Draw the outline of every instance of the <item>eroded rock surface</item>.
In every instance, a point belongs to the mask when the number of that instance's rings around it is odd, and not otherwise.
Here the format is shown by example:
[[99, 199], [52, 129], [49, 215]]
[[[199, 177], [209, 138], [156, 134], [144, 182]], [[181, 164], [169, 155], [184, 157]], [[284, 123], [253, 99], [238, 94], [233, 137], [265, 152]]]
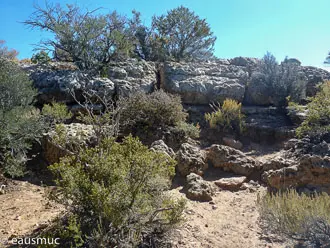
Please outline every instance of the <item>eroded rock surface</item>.
[[186, 195], [188, 199], [199, 201], [211, 201], [215, 193], [215, 190], [213, 186], [210, 182], [205, 181], [202, 177], [194, 173], [192, 173], [186, 176]]

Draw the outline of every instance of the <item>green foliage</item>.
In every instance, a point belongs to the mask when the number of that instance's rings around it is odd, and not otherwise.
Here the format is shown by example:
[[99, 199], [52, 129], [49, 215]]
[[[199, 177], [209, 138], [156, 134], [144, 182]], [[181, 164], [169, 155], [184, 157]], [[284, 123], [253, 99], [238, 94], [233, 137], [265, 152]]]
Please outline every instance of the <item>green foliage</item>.
[[213, 48], [216, 38], [211, 31], [211, 30], [205, 19], [202, 19], [186, 7], [181, 6], [167, 12], [167, 14], [158, 17], [154, 16], [152, 22], [152, 27], [154, 28], [155, 32], [154, 46], [160, 54], [160, 59], [165, 55], [165, 59], [172, 58], [178, 61], [183, 60], [189, 60], [199, 58], [207, 58], [212, 56]]
[[46, 52], [42, 50], [42, 51], [38, 52], [40, 53], [34, 54], [31, 58], [31, 62], [35, 64], [46, 64], [50, 62], [51, 60], [51, 59], [48, 54], [47, 52], [46, 54]]
[[311, 136], [322, 133], [330, 132], [330, 81], [326, 82], [320, 86], [320, 91], [312, 98], [310, 98], [310, 101], [307, 106], [307, 117], [300, 126], [296, 129], [296, 133], [299, 138], [305, 135], [309, 135]]
[[25, 72], [24, 72], [15, 64], [6, 60], [0, 59], [0, 164], [4, 171], [6, 173], [14, 177], [24, 175], [24, 165], [28, 158], [27, 153], [33, 141], [39, 138], [42, 133], [44, 126], [41, 120], [39, 113], [31, 104], [37, 92], [32, 88], [32, 84]]
[[222, 105], [222, 106], [211, 105], [214, 111], [211, 113], [207, 113], [205, 114], [205, 118], [208, 122], [211, 128], [217, 128], [225, 132], [230, 132], [234, 131], [235, 133], [240, 134], [243, 130], [243, 123], [244, 117], [241, 111], [241, 104], [236, 101], [232, 99], [225, 99], [225, 100]]
[[72, 113], [68, 111], [66, 104], [53, 101], [51, 104], [45, 104], [42, 109], [42, 114], [47, 120], [48, 118], [48, 122], [55, 123], [61, 123], [67, 120], [68, 119], [72, 118]]
[[93, 148], [81, 148], [79, 155], [64, 157], [60, 163], [54, 164], [50, 168], [58, 178], [56, 182], [60, 190], [59, 195], [55, 199], [69, 207], [76, 216], [86, 245], [88, 239], [97, 247], [112, 247], [116, 245], [122, 245], [122, 241], [129, 242], [136, 245], [141, 241], [142, 233], [151, 233], [157, 228], [163, 229], [179, 221], [185, 204], [181, 201], [174, 201], [165, 192], [169, 185], [170, 179], [175, 174], [175, 161], [163, 154], [151, 151], [136, 138], [129, 136], [120, 143], [115, 142], [114, 139], [105, 139], [97, 146]]
[[183, 133], [183, 136], [192, 138], [193, 139], [198, 139], [200, 136], [200, 127], [198, 123], [196, 125], [189, 123], [181, 121], [182, 122], [177, 123], [177, 125], [172, 129], [174, 129], [174, 133]]
[[285, 106], [287, 102], [286, 99], [290, 95], [291, 100], [295, 102], [299, 102], [305, 98], [306, 82], [303, 78], [303, 75], [298, 73], [298, 64], [293, 62], [288, 59], [286, 59], [279, 65], [275, 57], [271, 53], [267, 52], [261, 60], [258, 70], [260, 72], [253, 74], [253, 77], [259, 78], [265, 85], [268, 92], [272, 92], [271, 93], [272, 100], [275, 106], [281, 107]]
[[84, 11], [75, 5], [66, 5], [66, 8], [62, 8], [59, 4], [55, 5], [47, 3], [44, 9], [35, 5], [36, 10], [30, 18], [24, 23], [32, 28], [36, 28], [50, 32], [55, 36], [54, 40], [41, 41], [44, 48], [54, 52], [57, 59], [65, 58], [70, 58], [80, 69], [97, 70], [101, 69], [113, 59], [128, 56], [132, 53], [133, 48], [132, 35], [129, 28], [129, 21], [124, 17], [115, 12], [106, 15], [102, 14], [97, 15], [96, 10], [92, 11]]
[[123, 109], [121, 115], [121, 121], [123, 126], [133, 131], [137, 129], [149, 131], [160, 129], [163, 129], [167, 127], [174, 126], [177, 124], [186, 120], [187, 115], [184, 111], [183, 107], [181, 103], [181, 97], [167, 93], [161, 90], [148, 94], [142, 92], [138, 92], [133, 94], [122, 102]]
[[[268, 193], [262, 197], [258, 197], [258, 202], [261, 221], [265, 230], [273, 232], [287, 238], [302, 241], [311, 241], [311, 225], [316, 225], [315, 220], [322, 220], [329, 228], [330, 222], [330, 197], [326, 193], [320, 194], [315, 194], [313, 197], [305, 194], [299, 194], [294, 190], [289, 191], [274, 194]], [[328, 243], [330, 240], [328, 236]], [[322, 246], [315, 246], [318, 247], [324, 247]], [[315, 247], [313, 246], [307, 246], [310, 247]]]

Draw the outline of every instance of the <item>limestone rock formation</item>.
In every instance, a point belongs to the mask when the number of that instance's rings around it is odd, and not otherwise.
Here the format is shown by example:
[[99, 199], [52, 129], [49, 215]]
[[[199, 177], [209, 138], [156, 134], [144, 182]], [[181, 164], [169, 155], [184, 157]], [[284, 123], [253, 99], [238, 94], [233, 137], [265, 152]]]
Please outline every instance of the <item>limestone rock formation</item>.
[[121, 96], [128, 96], [131, 92], [138, 91], [148, 92], [149, 93], [153, 91], [157, 84], [157, 78], [156, 67], [153, 62], [147, 62], [143, 60], [129, 59], [123, 62], [110, 63], [108, 71], [108, 76], [114, 83], [116, 87], [116, 93]]
[[207, 158], [210, 163], [216, 168], [221, 168], [225, 171], [235, 172], [233, 173], [240, 175], [248, 176], [255, 171], [259, 170], [260, 166], [258, 162], [254, 159], [246, 155], [242, 152], [233, 148], [227, 146], [221, 145], [213, 145], [206, 149], [207, 153]]
[[161, 81], [161, 85], [166, 91], [178, 94], [182, 97], [182, 101], [187, 104], [208, 104], [212, 102], [221, 101], [228, 97], [239, 101], [243, 100], [248, 74], [243, 67], [228, 64], [221, 61], [216, 62], [183, 63], [170, 62], [165, 64], [161, 72], [162, 77]]
[[210, 183], [206, 181], [200, 176], [194, 173], [192, 173], [186, 176], [186, 197], [192, 200], [201, 201], [203, 202], [206, 201], [212, 201], [212, 197], [215, 193], [215, 189]]
[[205, 152], [199, 149], [199, 148], [188, 143], [183, 143], [180, 148], [180, 149], [177, 154], [177, 162], [178, 160], [177, 171], [181, 174], [179, 175], [185, 176], [191, 173], [195, 173], [201, 175], [208, 168], [208, 164], [206, 162], [206, 156]]

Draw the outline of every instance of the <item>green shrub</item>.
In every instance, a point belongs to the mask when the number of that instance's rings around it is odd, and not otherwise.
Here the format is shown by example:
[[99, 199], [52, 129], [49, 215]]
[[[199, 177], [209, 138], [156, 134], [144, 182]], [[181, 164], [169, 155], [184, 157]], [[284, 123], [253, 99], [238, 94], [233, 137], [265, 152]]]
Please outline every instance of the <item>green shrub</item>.
[[[262, 197], [258, 197], [258, 203], [261, 221], [263, 228], [268, 231], [278, 234], [283, 237], [308, 243], [316, 242], [311, 232], [312, 228], [314, 233], [322, 236], [322, 231], [316, 229], [321, 223], [325, 224], [329, 229], [330, 225], [330, 198], [328, 194], [324, 193], [311, 196], [304, 194], [298, 194], [294, 189], [289, 191], [274, 194], [268, 193]], [[330, 236], [328, 236], [328, 245], [330, 242]], [[326, 246], [314, 246], [316, 247], [324, 247]], [[326, 234], [324, 229], [323, 234]], [[306, 246], [309, 247], [315, 247], [313, 246]]]
[[134, 131], [139, 129], [148, 132], [159, 129], [163, 129], [167, 127], [174, 126], [179, 123], [185, 121], [188, 113], [185, 113], [179, 96], [173, 95], [165, 92], [161, 90], [148, 94], [142, 92], [138, 92], [132, 95], [123, 101], [122, 105], [123, 109], [121, 116], [121, 122], [124, 127], [130, 130]]
[[319, 133], [330, 132], [330, 80], [320, 86], [320, 90], [314, 97], [310, 99], [310, 101], [307, 106], [307, 117], [300, 126], [296, 130], [297, 137], [301, 137], [307, 135], [313, 136]]
[[174, 201], [165, 191], [169, 186], [170, 180], [175, 171], [175, 161], [163, 154], [151, 151], [136, 138], [129, 136], [120, 143], [115, 142], [114, 139], [103, 139], [99, 145], [93, 148], [83, 148], [78, 155], [63, 158], [60, 163], [55, 164], [50, 167], [58, 178], [56, 182], [60, 191], [55, 199], [69, 207], [76, 218], [76, 224], [80, 226], [85, 245], [89, 247], [113, 247], [117, 245], [123, 246], [125, 242], [134, 246], [141, 242], [143, 235], [153, 233], [156, 229], [163, 231], [180, 221], [185, 202], [180, 200]]
[[240, 134], [243, 130], [243, 121], [244, 117], [241, 111], [241, 104], [236, 101], [232, 99], [227, 99], [226, 98], [221, 107], [219, 103], [218, 106], [214, 105], [215, 104], [211, 105], [214, 111], [211, 113], [207, 113], [205, 114], [205, 118], [211, 128], [217, 128], [225, 132], [234, 132], [238, 134]]
[[200, 127], [198, 123], [195, 125], [190, 123], [184, 122], [183, 121], [178, 123], [177, 124], [173, 129], [174, 133], [183, 133], [183, 136], [192, 138], [193, 139], [198, 139], [200, 136]]
[[39, 53], [34, 54], [31, 58], [31, 62], [35, 64], [46, 64], [50, 62], [51, 60], [51, 59], [48, 54], [48, 53], [44, 51], [40, 51]]
[[23, 176], [25, 163], [28, 159], [27, 153], [31, 146], [33, 141], [39, 138], [43, 131], [44, 126], [41, 120], [39, 112], [31, 104], [37, 92], [32, 88], [32, 84], [25, 72], [24, 72], [15, 64], [6, 60], [0, 59], [0, 168], [4, 169], [4, 172], [12, 176], [12, 177]]
[[45, 104], [42, 109], [42, 114], [49, 122], [54, 123], [61, 123], [67, 120], [68, 119], [72, 118], [72, 113], [68, 111], [66, 104], [62, 103], [53, 102], [50, 104]]

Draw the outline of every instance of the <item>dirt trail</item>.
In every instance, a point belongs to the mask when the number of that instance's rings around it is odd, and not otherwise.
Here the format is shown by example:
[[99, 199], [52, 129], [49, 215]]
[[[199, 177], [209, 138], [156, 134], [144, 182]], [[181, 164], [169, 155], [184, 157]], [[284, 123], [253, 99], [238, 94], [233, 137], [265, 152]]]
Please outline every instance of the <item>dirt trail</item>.
[[[235, 192], [225, 191], [219, 191], [213, 199], [214, 204], [196, 202], [188, 200], [187, 207], [185, 214], [187, 221], [184, 225], [174, 232], [174, 241], [175, 247], [190, 248], [249, 248], [270, 247], [275, 248], [286, 247], [281, 243], [272, 243], [270, 240], [262, 239], [261, 229], [258, 225], [258, 212], [256, 206], [257, 195], [265, 193], [265, 187], [260, 187], [257, 189], [249, 189], [242, 191]], [[182, 188], [177, 188], [171, 191], [174, 195], [185, 197], [179, 192]]]
[[[0, 247], [5, 247], [5, 241], [17, 237], [22, 237], [29, 234], [36, 229], [44, 227], [64, 210], [62, 206], [49, 202], [45, 195], [46, 188], [26, 182], [16, 181], [10, 181], [10, 185], [5, 188], [6, 192], [3, 194], [0, 193]], [[4, 182], [0, 180], [1, 185]]]

